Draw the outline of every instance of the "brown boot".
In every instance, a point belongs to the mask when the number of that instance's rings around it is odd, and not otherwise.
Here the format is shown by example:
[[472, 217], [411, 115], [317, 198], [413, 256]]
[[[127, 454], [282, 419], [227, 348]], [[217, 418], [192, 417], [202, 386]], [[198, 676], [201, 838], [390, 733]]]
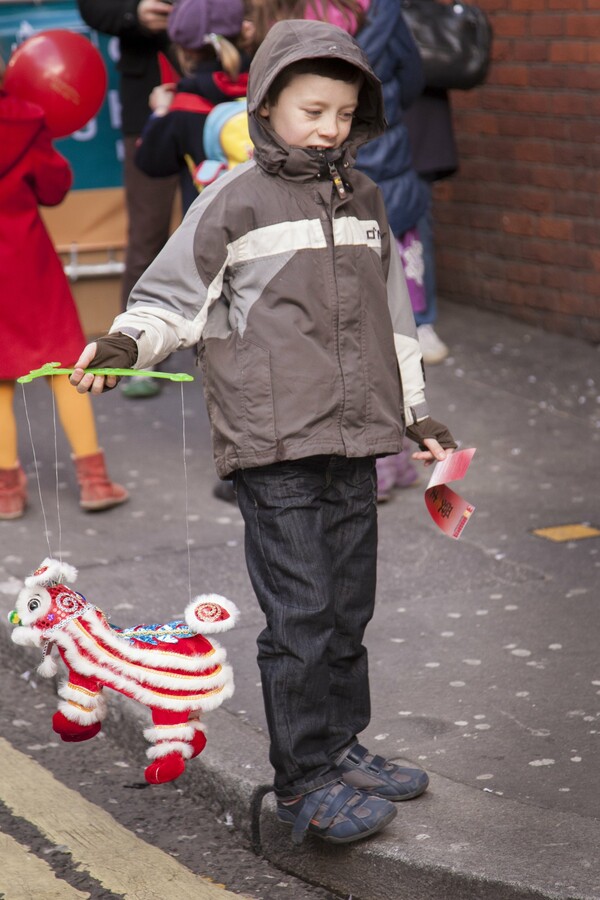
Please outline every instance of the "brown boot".
[[123, 503], [130, 498], [125, 488], [118, 484], [111, 482], [107, 472], [103, 450], [99, 450], [95, 453], [82, 457], [72, 457], [75, 465], [77, 478], [80, 488], [80, 506], [87, 511], [98, 511], [105, 510]]
[[13, 468], [0, 468], [0, 518], [5, 520], [18, 518], [23, 515], [27, 501], [27, 478], [21, 466], [18, 462]]

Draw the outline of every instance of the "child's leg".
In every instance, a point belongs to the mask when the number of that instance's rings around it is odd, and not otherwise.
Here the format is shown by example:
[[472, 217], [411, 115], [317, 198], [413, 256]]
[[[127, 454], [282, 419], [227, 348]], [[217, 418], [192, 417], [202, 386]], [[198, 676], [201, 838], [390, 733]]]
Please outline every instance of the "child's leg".
[[258, 637], [258, 660], [261, 671], [264, 700], [271, 741], [270, 759], [275, 771], [275, 787], [279, 797], [292, 797], [333, 781], [337, 776], [329, 755], [329, 681], [328, 650], [335, 624], [332, 584], [333, 563], [324, 537], [322, 497], [327, 488], [329, 458], [321, 457], [239, 471], [236, 475], [238, 502], [246, 524], [246, 560], [251, 581], [268, 624]]
[[15, 385], [14, 381], [0, 381], [0, 469], [9, 469], [14, 467], [17, 463], [18, 449], [16, 420], [13, 406]]
[[57, 409], [60, 421], [74, 456], [79, 457], [87, 456], [95, 453], [99, 450], [95, 422], [91, 399], [88, 394], [79, 394], [69, 382], [67, 375], [56, 375], [49, 378], [56, 401]]
[[346, 459], [339, 457], [331, 461], [331, 483], [324, 498], [323, 508], [326, 540], [332, 562], [333, 593], [335, 602], [335, 623], [328, 646], [329, 678], [330, 687], [328, 712], [329, 732], [328, 749], [333, 760], [366, 728], [370, 720], [370, 699], [367, 652], [362, 643], [365, 629], [374, 612], [376, 584], [377, 542], [376, 475], [374, 461], [369, 459]]

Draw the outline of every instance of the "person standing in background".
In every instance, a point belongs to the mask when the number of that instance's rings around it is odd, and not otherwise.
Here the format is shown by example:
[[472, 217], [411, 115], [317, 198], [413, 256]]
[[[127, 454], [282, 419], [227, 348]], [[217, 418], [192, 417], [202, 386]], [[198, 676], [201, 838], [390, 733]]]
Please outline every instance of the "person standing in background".
[[[40, 107], [4, 92], [0, 87], [0, 283], [2, 287], [0, 308], [0, 520], [18, 519], [24, 514], [27, 503], [27, 479], [18, 457], [17, 422], [13, 406], [17, 378], [55, 358], [68, 366], [75, 360], [84, 337], [75, 303], [59, 258], [53, 246], [39, 211], [40, 206], [56, 206], [64, 199], [72, 184], [72, 174], [67, 160], [55, 150]], [[88, 511], [101, 511], [125, 503], [129, 492], [109, 479], [103, 451], [99, 448], [92, 404], [89, 397], [75, 397], [65, 374], [48, 378], [60, 421], [70, 446], [80, 491], [80, 507]], [[5, 65], [0, 58], [0, 86]]]
[[[168, 239], [173, 205], [178, 182], [177, 175], [158, 179], [146, 176], [134, 163], [136, 145], [149, 114], [149, 98], [153, 89], [162, 82], [160, 54], [165, 60], [171, 44], [166, 29], [172, 5], [164, 0], [77, 0], [80, 13], [84, 21], [93, 29], [119, 38], [120, 58], [118, 63], [124, 155], [123, 176], [128, 224], [128, 238], [121, 292], [121, 306], [124, 311], [130, 293], [135, 283], [160, 251]], [[123, 394], [133, 399], [155, 396], [161, 389], [160, 380], [136, 375], [123, 384]]]
[[425, 88], [423, 94], [406, 110], [404, 120], [409, 134], [413, 164], [428, 194], [428, 206], [417, 225], [423, 248], [425, 297], [426, 305], [424, 312], [415, 312], [419, 339], [425, 363], [430, 365], [439, 363], [448, 356], [448, 348], [436, 333], [434, 327], [437, 317], [437, 290], [432, 201], [432, 189], [435, 182], [454, 174], [458, 168], [458, 157], [453, 128], [451, 106], [447, 91]]

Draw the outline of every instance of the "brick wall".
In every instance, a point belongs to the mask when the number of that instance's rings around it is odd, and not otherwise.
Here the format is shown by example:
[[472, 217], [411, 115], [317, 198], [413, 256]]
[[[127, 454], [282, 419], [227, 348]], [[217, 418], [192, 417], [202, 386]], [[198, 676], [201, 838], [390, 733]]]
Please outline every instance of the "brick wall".
[[600, 0], [479, 0], [492, 22], [495, 36], [492, 67], [485, 85], [469, 92], [453, 92], [451, 97], [461, 166], [459, 174], [436, 185], [434, 208], [439, 289], [442, 297], [506, 313], [547, 329], [600, 342]]

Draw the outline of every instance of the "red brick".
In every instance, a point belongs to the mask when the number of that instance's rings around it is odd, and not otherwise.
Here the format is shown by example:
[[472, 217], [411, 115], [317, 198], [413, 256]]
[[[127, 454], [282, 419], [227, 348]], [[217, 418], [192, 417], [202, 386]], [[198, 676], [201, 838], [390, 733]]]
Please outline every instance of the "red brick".
[[589, 62], [595, 65], [600, 61], [600, 47], [596, 44], [590, 44], [588, 47], [588, 58]]
[[559, 93], [552, 95], [551, 106], [551, 111], [554, 116], [566, 116], [570, 117], [577, 116], [587, 116], [590, 112], [590, 103], [591, 99], [590, 95], [582, 93], [576, 94], [571, 92], [563, 94]]
[[598, 318], [598, 301], [597, 297], [569, 291], [562, 291], [559, 296], [557, 306], [557, 311], [568, 314], [573, 317], [585, 316], [583, 317]]
[[579, 67], [569, 68], [566, 73], [565, 83], [565, 87], [574, 90], [579, 90], [600, 91], [600, 67], [581, 66]]
[[488, 89], [480, 95], [482, 109], [530, 114], [553, 114], [553, 97], [549, 94], [538, 92], [516, 92], [503, 89]]
[[534, 133], [536, 120], [532, 116], [514, 115], [497, 116], [497, 125], [498, 133], [503, 136], [533, 137]]
[[546, 0], [510, 0], [510, 8], [519, 12], [539, 12], [546, 9]]
[[527, 21], [526, 16], [510, 14], [499, 14], [493, 17], [492, 23], [495, 37], [500, 38], [510, 38], [521, 37], [525, 35], [527, 31]]
[[531, 34], [535, 36], [557, 37], [561, 35], [565, 34], [565, 17], [561, 14], [539, 15], [531, 17], [529, 25]]
[[575, 11], [585, 9], [585, 0], [567, 0], [548, 0], [548, 10], [566, 10], [571, 13]]
[[555, 144], [554, 151], [555, 162], [560, 165], [571, 167], [586, 167], [592, 169], [597, 168], [600, 147], [594, 145], [582, 144], [564, 144]]
[[589, 267], [590, 259], [588, 250], [584, 247], [573, 244], [530, 238], [519, 247], [520, 255], [525, 259], [538, 262], [550, 266], [567, 266], [571, 268], [578, 268], [585, 269]]
[[569, 68], [548, 64], [550, 65], [531, 65], [528, 69], [528, 83], [533, 88], [541, 88], [545, 89], [552, 88], [562, 88], [566, 86], [568, 79]]
[[542, 163], [554, 162], [554, 145], [545, 141], [529, 140], [515, 142], [514, 155], [516, 159]]
[[[593, 218], [600, 220], [600, 197], [597, 195], [591, 196], [581, 192], [566, 192], [557, 192], [555, 199], [555, 212], [561, 215], [565, 215], [574, 217]], [[599, 229], [599, 244], [600, 242], [600, 227]]]
[[532, 183], [541, 187], [545, 187], [562, 191], [571, 189], [574, 185], [574, 177], [572, 171], [564, 168], [556, 167], [544, 166], [542, 167], [535, 167], [531, 175]]
[[533, 129], [535, 137], [543, 138], [548, 140], [557, 141], [563, 141], [570, 140], [571, 136], [571, 129], [570, 124], [567, 120], [547, 119], [536, 119], [533, 124]]
[[509, 279], [523, 284], [538, 285], [542, 283], [542, 273], [541, 266], [524, 263], [509, 262], [506, 267]]
[[498, 64], [491, 69], [488, 83], [492, 85], [508, 85], [522, 87], [527, 86], [530, 81], [529, 75], [531, 70], [525, 65]]
[[592, 39], [596, 39], [600, 38], [600, 16], [596, 15], [573, 15], [564, 16], [565, 32], [568, 36]]
[[490, 135], [498, 133], [498, 121], [497, 117], [489, 114], [485, 114], [481, 112], [475, 112], [471, 113], [465, 113], [461, 118], [461, 130], [476, 134], [486, 134]]
[[549, 216], [541, 216], [538, 225], [538, 232], [541, 237], [557, 240], [571, 240], [573, 235], [573, 223], [567, 219], [563, 219]]
[[514, 213], [504, 213], [501, 218], [501, 224], [502, 230], [508, 233], [527, 235], [533, 235], [537, 233], [536, 219], [534, 216], [522, 213], [512, 212]]
[[584, 63], [588, 61], [589, 57], [589, 47], [585, 42], [569, 41], [562, 41], [560, 42], [552, 42], [549, 51], [549, 58], [552, 63]]
[[492, 13], [496, 13], [499, 11], [508, 9], [509, 5], [509, 0], [480, 0], [479, 6], [489, 15]]
[[546, 62], [549, 58], [549, 47], [547, 43], [543, 41], [533, 41], [521, 41], [515, 42], [513, 53], [514, 60], [518, 62]]
[[598, 227], [598, 223], [590, 223], [579, 221], [575, 221], [573, 224], [573, 240], [578, 243], [585, 244], [589, 244], [593, 246], [598, 246], [599, 240]]

